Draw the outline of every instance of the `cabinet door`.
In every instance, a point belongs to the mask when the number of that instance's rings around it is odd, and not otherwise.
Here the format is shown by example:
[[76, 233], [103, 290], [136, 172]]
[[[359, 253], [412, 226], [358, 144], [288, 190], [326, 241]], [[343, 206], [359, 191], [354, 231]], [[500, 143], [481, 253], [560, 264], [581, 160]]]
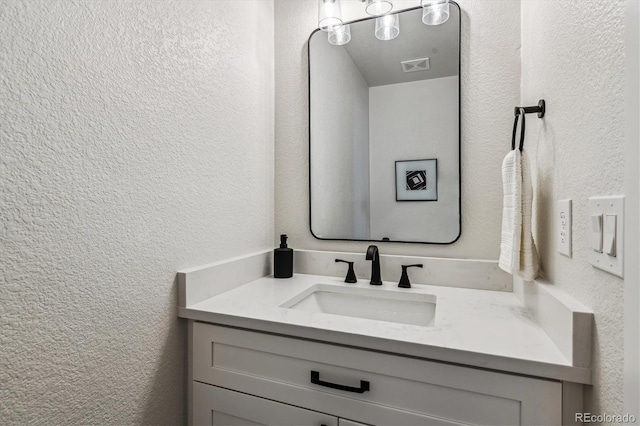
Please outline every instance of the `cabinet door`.
[[232, 426], [253, 426], [257, 425], [270, 426], [338, 426], [338, 421], [336, 417], [265, 399], [217, 387], [194, 382], [193, 393], [193, 419], [194, 425]]

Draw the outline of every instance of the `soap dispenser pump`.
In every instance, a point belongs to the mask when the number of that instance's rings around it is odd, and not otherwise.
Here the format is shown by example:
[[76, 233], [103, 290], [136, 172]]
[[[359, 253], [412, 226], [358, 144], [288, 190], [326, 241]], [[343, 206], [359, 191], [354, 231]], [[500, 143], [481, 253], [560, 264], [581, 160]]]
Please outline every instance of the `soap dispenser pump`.
[[280, 237], [280, 247], [274, 250], [274, 278], [290, 278], [293, 274], [293, 249], [287, 247], [287, 235], [283, 233]]

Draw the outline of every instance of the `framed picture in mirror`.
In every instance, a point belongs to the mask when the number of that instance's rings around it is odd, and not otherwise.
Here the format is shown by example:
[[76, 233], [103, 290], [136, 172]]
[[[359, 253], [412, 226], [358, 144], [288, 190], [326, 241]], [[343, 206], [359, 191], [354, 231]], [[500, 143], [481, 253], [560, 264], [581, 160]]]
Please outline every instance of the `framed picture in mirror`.
[[437, 159], [425, 159], [423, 160], [414, 160], [396, 161], [395, 165], [396, 201], [438, 201], [437, 180]]

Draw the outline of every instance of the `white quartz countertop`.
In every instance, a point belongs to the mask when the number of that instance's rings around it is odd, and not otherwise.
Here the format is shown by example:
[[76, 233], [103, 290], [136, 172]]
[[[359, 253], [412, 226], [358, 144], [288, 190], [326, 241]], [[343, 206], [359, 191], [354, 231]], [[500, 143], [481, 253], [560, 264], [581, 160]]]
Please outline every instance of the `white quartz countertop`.
[[223, 293], [194, 304], [179, 308], [179, 317], [207, 322], [380, 351], [483, 368], [580, 383], [590, 383], [590, 369], [573, 366], [513, 293], [415, 284], [409, 289], [398, 289], [395, 282], [384, 282], [378, 289], [430, 294], [438, 297], [434, 327], [427, 327], [341, 316], [279, 307], [291, 298], [317, 284], [370, 288], [367, 279], [354, 284], [345, 284], [341, 278], [314, 275], [296, 274], [289, 279], [260, 278]]

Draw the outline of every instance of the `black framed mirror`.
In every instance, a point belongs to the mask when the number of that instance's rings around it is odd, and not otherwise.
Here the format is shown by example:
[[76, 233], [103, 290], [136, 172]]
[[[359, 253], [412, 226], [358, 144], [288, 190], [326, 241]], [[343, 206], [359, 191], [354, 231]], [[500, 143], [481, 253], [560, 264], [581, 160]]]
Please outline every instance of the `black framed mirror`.
[[391, 40], [380, 40], [375, 36], [376, 18], [369, 18], [345, 24], [350, 29], [350, 42], [340, 45], [330, 43], [331, 35], [316, 29], [309, 38], [309, 120], [310, 226], [311, 232], [317, 239], [408, 242], [412, 243], [451, 244], [459, 238], [461, 231], [460, 125], [460, 7], [451, 1], [449, 20], [439, 25], [424, 25], [421, 7], [398, 12], [399, 34]]

